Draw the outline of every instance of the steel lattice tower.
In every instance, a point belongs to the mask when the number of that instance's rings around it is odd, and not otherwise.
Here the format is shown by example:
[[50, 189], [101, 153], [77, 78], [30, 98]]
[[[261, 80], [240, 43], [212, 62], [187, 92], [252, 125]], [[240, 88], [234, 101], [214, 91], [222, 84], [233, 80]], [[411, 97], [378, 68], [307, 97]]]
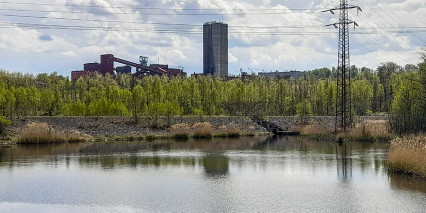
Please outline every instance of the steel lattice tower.
[[351, 91], [350, 57], [349, 50], [349, 26], [354, 23], [354, 27], [358, 26], [356, 22], [349, 20], [348, 15], [349, 9], [354, 9], [355, 7], [358, 11], [362, 11], [360, 7], [356, 6], [348, 5], [346, 0], [340, 0], [340, 4], [338, 7], [328, 10], [322, 12], [330, 11], [334, 15], [334, 11], [339, 10], [339, 22], [325, 26], [333, 26], [339, 29], [338, 54], [337, 81], [336, 104], [335, 131], [342, 131], [346, 132], [352, 123], [352, 114]]

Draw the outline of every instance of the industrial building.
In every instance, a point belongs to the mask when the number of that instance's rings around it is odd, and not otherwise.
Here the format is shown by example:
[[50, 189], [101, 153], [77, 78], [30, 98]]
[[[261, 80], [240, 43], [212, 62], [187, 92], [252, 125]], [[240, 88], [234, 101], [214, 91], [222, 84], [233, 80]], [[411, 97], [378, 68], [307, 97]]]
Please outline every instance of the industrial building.
[[293, 78], [296, 79], [300, 78], [302, 76], [302, 72], [301, 71], [297, 71], [281, 72], [276, 71], [274, 72], [260, 72], [259, 71], [258, 76], [261, 77], [278, 78], [287, 79]]
[[[101, 62], [99, 63], [88, 63], [84, 64], [84, 70], [80, 71], [71, 71], [71, 79], [76, 80], [81, 77], [88, 74], [92, 73], [97, 72], [103, 75], [109, 74], [114, 75], [114, 71], [118, 74], [130, 74], [132, 67], [136, 68], [136, 72], [132, 75], [136, 76], [141, 77], [149, 75], [157, 75], [180, 76], [186, 76], [186, 73], [181, 69], [173, 68], [169, 68], [168, 65], [156, 64], [147, 65], [148, 57], [144, 56], [139, 56], [140, 63], [136, 63], [115, 57], [111, 54], [105, 54], [100, 56]], [[120, 63], [126, 65], [121, 67], [114, 67], [114, 62]]]
[[203, 25], [203, 75], [213, 75], [221, 77], [228, 77], [228, 25], [224, 23], [220, 22], [208, 22]]

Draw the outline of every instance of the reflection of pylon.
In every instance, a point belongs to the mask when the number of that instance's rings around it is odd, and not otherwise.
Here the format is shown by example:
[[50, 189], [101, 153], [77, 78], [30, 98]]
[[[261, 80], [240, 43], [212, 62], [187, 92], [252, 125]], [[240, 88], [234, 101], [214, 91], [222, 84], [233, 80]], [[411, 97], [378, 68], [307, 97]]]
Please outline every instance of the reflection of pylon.
[[360, 7], [356, 6], [348, 5], [346, 0], [340, 0], [340, 5], [332, 9], [326, 10], [322, 12], [328, 11], [334, 14], [334, 11], [340, 10], [340, 15], [339, 22], [337, 23], [326, 25], [327, 26], [333, 26], [339, 29], [338, 57], [337, 80], [336, 112], [335, 125], [335, 131], [347, 131], [348, 127], [352, 124], [352, 116], [351, 111], [352, 107], [351, 100], [351, 83], [350, 68], [349, 45], [349, 25], [354, 24], [354, 28], [359, 25], [357, 23], [348, 19], [348, 10], [356, 8], [358, 11], [362, 11]]

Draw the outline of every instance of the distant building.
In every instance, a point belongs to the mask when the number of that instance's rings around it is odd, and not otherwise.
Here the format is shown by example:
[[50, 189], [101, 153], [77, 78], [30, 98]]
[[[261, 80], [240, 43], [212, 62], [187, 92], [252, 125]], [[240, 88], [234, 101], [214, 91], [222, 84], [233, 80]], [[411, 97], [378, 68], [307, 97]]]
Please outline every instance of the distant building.
[[[84, 64], [84, 70], [72, 71], [71, 74], [71, 78], [74, 82], [79, 78], [90, 74], [99, 73], [103, 75], [110, 74], [110, 75], [121, 74], [132, 74], [132, 67], [136, 68], [136, 72], [132, 75], [139, 77], [151, 75], [155, 75], [180, 76], [187, 76], [183, 69], [177, 68], [169, 68], [168, 65], [158, 64], [152, 64], [149, 66], [147, 66], [148, 61], [148, 57], [144, 56], [139, 57], [141, 63], [136, 63], [115, 57], [111, 54], [105, 54], [100, 56], [101, 63], [88, 63]], [[127, 66], [114, 67], [114, 63], [119, 63]]]
[[300, 78], [302, 76], [302, 72], [298, 71], [283, 72], [279, 72], [278, 71], [274, 72], [259, 72], [258, 75], [260, 77], [280, 78], [287, 79], [293, 78], [296, 79]]
[[228, 25], [224, 23], [218, 22], [206, 22], [203, 27], [203, 75], [215, 75], [221, 77], [228, 77]]

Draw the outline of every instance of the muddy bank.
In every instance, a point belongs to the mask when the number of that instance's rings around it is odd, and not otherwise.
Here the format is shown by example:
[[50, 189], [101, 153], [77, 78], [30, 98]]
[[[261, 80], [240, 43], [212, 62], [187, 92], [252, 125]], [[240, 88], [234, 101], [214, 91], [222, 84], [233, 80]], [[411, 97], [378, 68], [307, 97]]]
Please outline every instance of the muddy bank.
[[[240, 128], [243, 133], [248, 132], [257, 134], [266, 132], [266, 130], [248, 117], [183, 117], [175, 117], [170, 119], [164, 118], [153, 119], [148, 117], [141, 117], [136, 124], [132, 117], [23, 117], [13, 119], [13, 125], [7, 128], [6, 132], [9, 137], [15, 137], [18, 133], [26, 124], [34, 122], [46, 123], [56, 129], [62, 131], [76, 130], [84, 134], [90, 135], [95, 138], [121, 136], [135, 136], [158, 135], [170, 135], [171, 133], [167, 126], [181, 123], [185, 123], [191, 126], [198, 122], [208, 122], [213, 125], [213, 133], [220, 133], [220, 127], [224, 125], [234, 124]], [[314, 116], [307, 119], [302, 119], [295, 116], [283, 116], [281, 117], [269, 117], [268, 120], [276, 124], [283, 129], [290, 130], [297, 125], [315, 123], [320, 124], [325, 127], [334, 128], [334, 116]], [[356, 122], [367, 120], [388, 120], [387, 116], [366, 116], [357, 118]]]

